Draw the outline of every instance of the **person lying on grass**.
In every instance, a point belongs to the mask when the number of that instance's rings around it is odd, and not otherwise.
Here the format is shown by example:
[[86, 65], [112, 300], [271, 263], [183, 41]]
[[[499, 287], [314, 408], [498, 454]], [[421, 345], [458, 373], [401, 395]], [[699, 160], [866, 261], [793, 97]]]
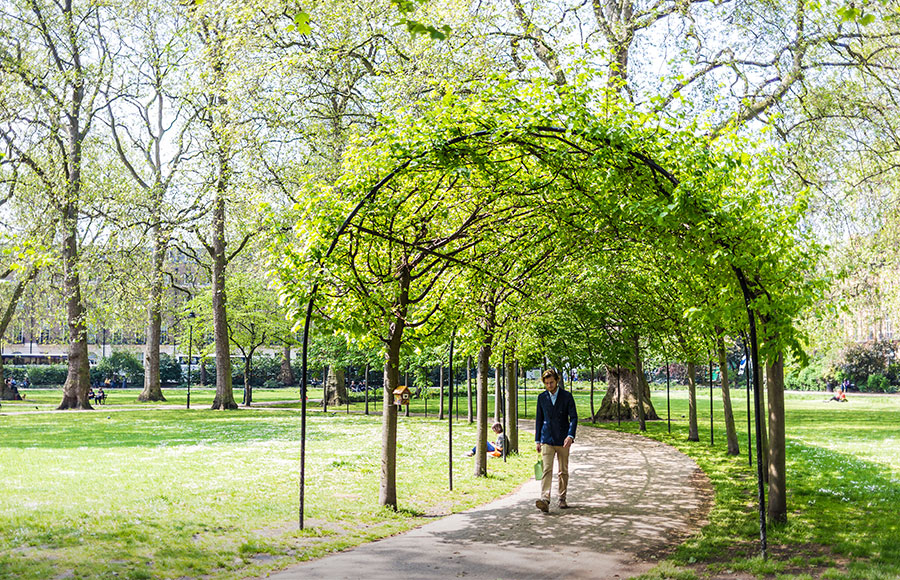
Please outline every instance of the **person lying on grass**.
[[[495, 457], [499, 457], [502, 456], [503, 450], [506, 446], [507, 440], [502, 423], [496, 422], [492, 425], [492, 429], [497, 436], [497, 440], [492, 445], [491, 441], [487, 443], [487, 452]], [[471, 451], [466, 455], [469, 457], [475, 456], [476, 450], [474, 446]]]
[[834, 396], [827, 400], [826, 402], [834, 401], [843, 402], [848, 402], [844, 390], [841, 388], [839, 388]]

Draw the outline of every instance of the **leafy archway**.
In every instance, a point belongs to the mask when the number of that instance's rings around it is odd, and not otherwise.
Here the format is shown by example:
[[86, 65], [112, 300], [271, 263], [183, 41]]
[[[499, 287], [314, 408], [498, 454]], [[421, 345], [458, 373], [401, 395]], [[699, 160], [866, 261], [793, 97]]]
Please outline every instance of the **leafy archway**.
[[[750, 331], [754, 334], [756, 312], [761, 314], [765, 351], [772, 361], [797, 343], [791, 320], [812, 292], [808, 285], [790, 283], [790, 277], [808, 269], [809, 254], [792, 234], [796, 211], [771, 212], [774, 205], [749, 158], [686, 130], [666, 130], [663, 121], [592, 90], [497, 82], [463, 98], [449, 93], [439, 100], [411, 107], [409, 117], [392, 121], [347, 152], [344, 174], [337, 184], [311, 185], [292, 230], [282, 233], [275, 244], [282, 297], [304, 321], [305, 336], [314, 313], [322, 326], [379, 337], [385, 349], [381, 504], [397, 507], [395, 464], [397, 411], [390, 394], [399, 383], [399, 352], [405, 339], [466, 325], [479, 353], [478, 407], [479, 451], [484, 449], [487, 433], [487, 366], [499, 329], [498, 311], [512, 301], [522, 317], [539, 316], [543, 284], [552, 279], [559, 263], [596, 265], [595, 257], [613, 247], [625, 260], [639, 250], [675, 264], [704, 284], [706, 303], [691, 307], [713, 322], [733, 323], [737, 311], [749, 312]], [[770, 467], [776, 455], [769, 494], [783, 498], [783, 410], [770, 408], [770, 417], [781, 417], [781, 437], [770, 437]], [[485, 474], [484, 453], [476, 453], [476, 473]], [[648, 322], [643, 325], [669, 331], [670, 322]]]

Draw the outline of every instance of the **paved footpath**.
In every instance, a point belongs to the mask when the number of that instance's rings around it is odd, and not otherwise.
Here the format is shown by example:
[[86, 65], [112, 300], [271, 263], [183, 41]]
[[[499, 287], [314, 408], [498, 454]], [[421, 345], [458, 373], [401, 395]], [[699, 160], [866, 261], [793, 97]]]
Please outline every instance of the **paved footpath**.
[[[643, 437], [581, 426], [570, 455], [569, 510], [558, 510], [554, 496], [549, 515], [542, 513], [533, 506], [539, 494], [539, 482], [531, 480], [511, 494], [486, 505], [433, 522], [412, 531], [289, 568], [268, 577], [280, 580], [333, 579], [422, 579], [449, 578], [495, 579], [542, 579], [547, 578], [624, 579], [644, 572], [654, 565], [652, 555], [670, 548], [699, 526], [709, 508], [709, 482], [691, 459], [669, 446]], [[537, 458], [530, 443], [534, 435], [521, 431], [520, 448]]]

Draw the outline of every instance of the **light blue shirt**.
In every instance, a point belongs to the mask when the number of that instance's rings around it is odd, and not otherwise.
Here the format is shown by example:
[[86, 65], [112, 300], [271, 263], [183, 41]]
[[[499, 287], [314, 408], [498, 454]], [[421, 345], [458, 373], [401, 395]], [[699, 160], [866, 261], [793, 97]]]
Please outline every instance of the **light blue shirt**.
[[557, 387], [557, 388], [554, 392], [550, 394], [551, 403], [555, 406], [556, 401], [559, 393], [559, 387]]

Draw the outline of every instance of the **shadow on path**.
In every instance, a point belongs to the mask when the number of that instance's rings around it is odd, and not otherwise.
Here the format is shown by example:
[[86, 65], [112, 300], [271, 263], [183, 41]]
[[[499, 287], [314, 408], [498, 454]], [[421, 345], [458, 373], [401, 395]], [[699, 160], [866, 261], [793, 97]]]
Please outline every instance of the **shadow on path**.
[[[360, 578], [423, 579], [455, 577], [495, 579], [590, 578], [626, 578], [646, 571], [656, 563], [642, 559], [640, 554], [657, 553], [675, 544], [699, 526], [709, 507], [709, 482], [693, 461], [670, 446], [639, 436], [583, 427], [571, 452], [568, 500], [572, 508], [560, 511], [553, 500], [549, 515], [536, 510], [533, 502], [539, 495], [539, 482], [531, 480], [514, 493], [489, 504], [433, 522], [415, 530], [296, 566], [268, 577], [280, 580], [319, 578]], [[531, 449], [531, 434], [523, 434], [523, 450]]]

